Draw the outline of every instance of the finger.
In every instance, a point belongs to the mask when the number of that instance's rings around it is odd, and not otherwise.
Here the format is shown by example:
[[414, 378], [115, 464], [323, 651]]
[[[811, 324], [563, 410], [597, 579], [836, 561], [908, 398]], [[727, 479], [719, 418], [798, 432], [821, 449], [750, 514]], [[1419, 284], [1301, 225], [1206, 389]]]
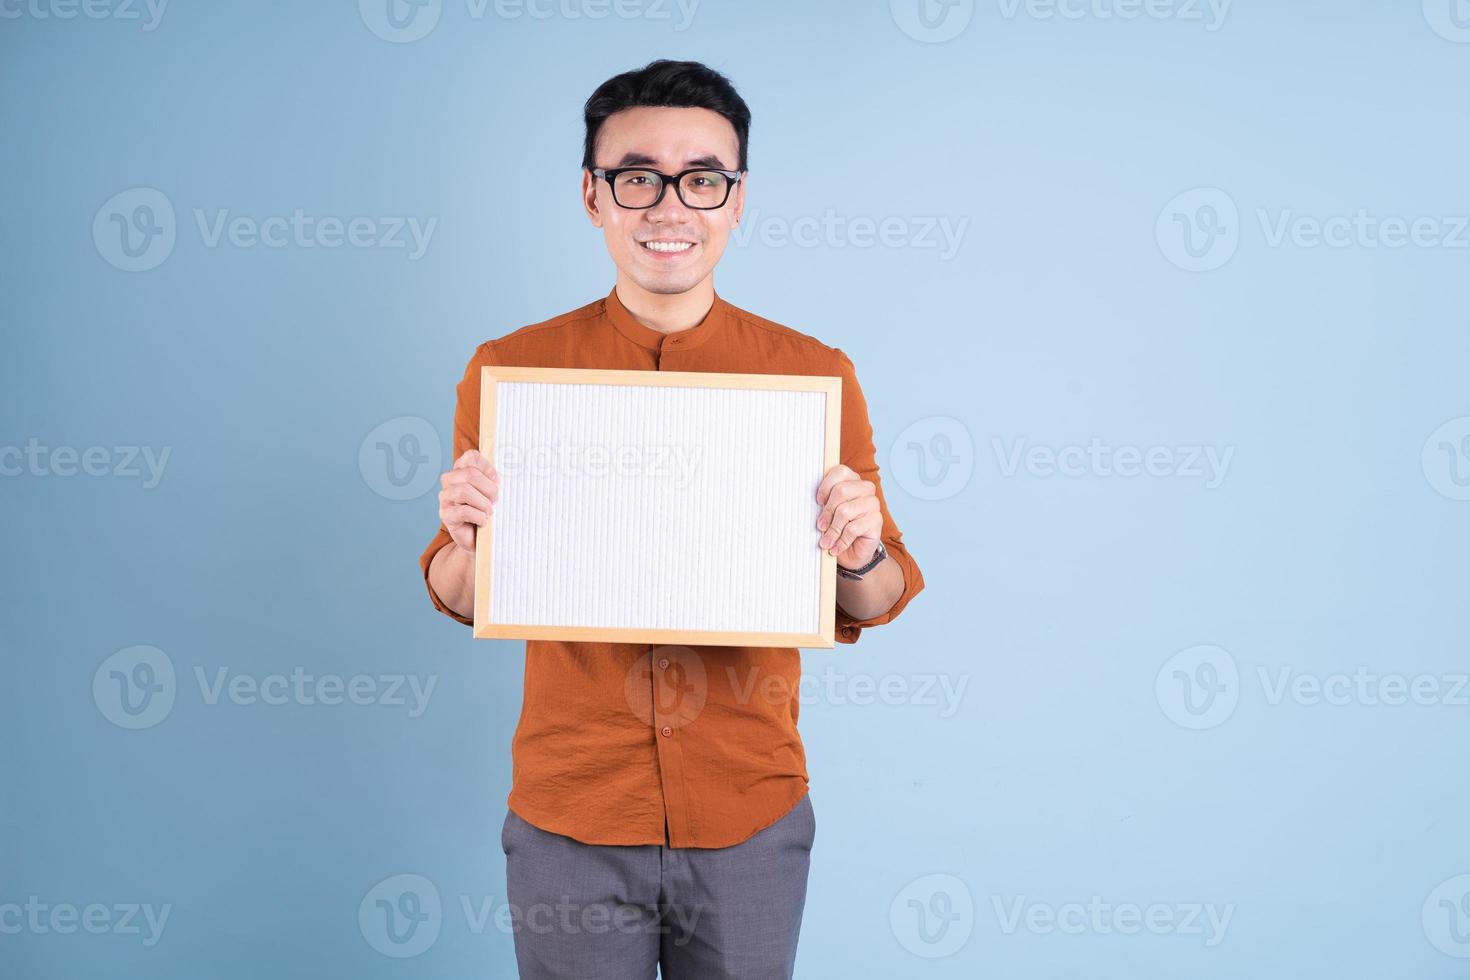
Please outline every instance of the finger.
[[853, 522], [861, 519], [876, 509], [876, 497], [860, 497], [855, 499], [844, 501], [836, 505], [832, 512], [831, 525], [825, 531], [819, 541], [821, 547], [825, 549], [831, 548], [848, 526]]
[[819, 530], [826, 530], [832, 521], [835, 509], [843, 503], [852, 500], [876, 496], [874, 483], [862, 480], [850, 480], [835, 485], [830, 491], [827, 502], [819, 513], [817, 525]]
[[467, 525], [482, 526], [488, 522], [489, 516], [487, 512], [467, 504], [449, 505], [440, 512], [447, 530], [457, 525]]
[[834, 505], [829, 519], [829, 523], [818, 542], [824, 550], [832, 550], [839, 539], [842, 532], [851, 517], [851, 508], [845, 510], [843, 505]]
[[818, 530], [826, 530], [831, 524], [835, 510], [850, 495], [849, 482], [844, 481], [834, 484], [828, 489], [826, 499], [821, 503], [817, 523]]
[[468, 504], [490, 513], [496, 500], [494, 493], [486, 494], [479, 489], [468, 484], [457, 484], [440, 491], [439, 496], [441, 510], [447, 506], [458, 504]]
[[446, 489], [462, 486], [472, 487], [489, 496], [498, 497], [500, 487], [499, 480], [476, 469], [462, 469], [448, 472], [441, 477], [441, 486]]
[[463, 453], [455, 463], [453, 469], [474, 469], [489, 473], [495, 472], [495, 466], [477, 450], [472, 448]]
[[816, 492], [816, 499], [819, 505], [825, 505], [832, 487], [844, 481], [857, 478], [857, 474], [844, 464], [837, 464], [827, 471], [820, 482]]
[[873, 522], [867, 515], [847, 522], [832, 550], [839, 554], [849, 549], [859, 540], [866, 537], [876, 538], [881, 528], [881, 524], [875, 526]]
[[450, 470], [441, 475], [441, 486], [446, 488], [452, 486], [466, 483], [476, 487], [487, 493], [493, 486], [498, 492], [499, 482], [498, 475], [493, 470], [488, 474], [481, 470], [469, 467], [463, 467]]

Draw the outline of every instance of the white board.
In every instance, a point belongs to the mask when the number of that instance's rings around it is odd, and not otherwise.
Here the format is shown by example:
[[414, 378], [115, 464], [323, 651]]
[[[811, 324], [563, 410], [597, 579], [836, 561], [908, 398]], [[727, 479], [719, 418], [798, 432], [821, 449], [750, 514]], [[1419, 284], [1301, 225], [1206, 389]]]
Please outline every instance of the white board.
[[493, 367], [483, 368], [481, 450], [498, 468], [501, 491], [490, 524], [477, 538], [475, 635], [580, 641], [832, 647], [836, 560], [818, 547], [816, 490], [825, 471], [837, 462], [841, 379], [805, 376]]

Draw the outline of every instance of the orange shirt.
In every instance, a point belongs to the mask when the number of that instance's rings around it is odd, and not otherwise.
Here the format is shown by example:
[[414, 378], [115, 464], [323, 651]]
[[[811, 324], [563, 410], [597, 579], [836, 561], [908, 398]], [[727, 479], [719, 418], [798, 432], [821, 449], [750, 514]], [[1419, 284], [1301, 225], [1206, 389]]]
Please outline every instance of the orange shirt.
[[[808, 789], [805, 753], [797, 730], [801, 652], [794, 648], [686, 646], [529, 640], [526, 648], [523, 707], [512, 742], [513, 780], [508, 807], [534, 826], [588, 843], [713, 848], [738, 844], [783, 817]], [[637, 322], [612, 290], [607, 298], [479, 345], [457, 387], [453, 458], [478, 445], [480, 367], [487, 365], [814, 375], [842, 377], [841, 462], [878, 487], [884, 547], [903, 572], [905, 591], [887, 613], [861, 621], [836, 608], [836, 641], [853, 644], [864, 628], [892, 621], [924, 585], [884, 501], [866, 406], [852, 363], [841, 350], [732, 306], [717, 296], [706, 318], [690, 329], [666, 335]], [[450, 539], [442, 525], [420, 559], [426, 582], [431, 559]], [[429, 587], [434, 606], [467, 626], [473, 621], [451, 611]]]

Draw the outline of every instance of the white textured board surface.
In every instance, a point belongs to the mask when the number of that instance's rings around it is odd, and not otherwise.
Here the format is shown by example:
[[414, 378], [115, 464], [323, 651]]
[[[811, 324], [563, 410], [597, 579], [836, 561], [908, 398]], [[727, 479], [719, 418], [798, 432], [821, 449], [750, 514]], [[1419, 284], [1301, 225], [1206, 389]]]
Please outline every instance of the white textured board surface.
[[496, 385], [494, 452], [502, 490], [493, 514], [489, 623], [505, 625], [793, 633], [814, 633], [819, 629], [821, 561], [815, 492], [823, 474], [826, 396], [819, 391], [500, 381]]

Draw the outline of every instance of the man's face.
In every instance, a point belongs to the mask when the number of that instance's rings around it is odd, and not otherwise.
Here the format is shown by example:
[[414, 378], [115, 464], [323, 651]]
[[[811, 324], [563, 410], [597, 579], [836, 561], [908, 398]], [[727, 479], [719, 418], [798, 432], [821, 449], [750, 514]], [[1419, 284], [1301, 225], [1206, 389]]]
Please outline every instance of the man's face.
[[[583, 201], [592, 223], [603, 229], [607, 248], [620, 273], [651, 294], [682, 294], [708, 278], [721, 256], [731, 230], [743, 209], [745, 180], [737, 182], [723, 208], [704, 210], [684, 206], [673, 186], [668, 186], [658, 204], [648, 209], [624, 209], [615, 203], [608, 182], [583, 171]], [[733, 126], [719, 114], [703, 108], [638, 107], [617, 112], [606, 119], [598, 133], [594, 164], [603, 169], [638, 166], [672, 175], [697, 167], [731, 171], [738, 169], [738, 140]], [[645, 245], [651, 242], [688, 243], [682, 251], [655, 251]]]

